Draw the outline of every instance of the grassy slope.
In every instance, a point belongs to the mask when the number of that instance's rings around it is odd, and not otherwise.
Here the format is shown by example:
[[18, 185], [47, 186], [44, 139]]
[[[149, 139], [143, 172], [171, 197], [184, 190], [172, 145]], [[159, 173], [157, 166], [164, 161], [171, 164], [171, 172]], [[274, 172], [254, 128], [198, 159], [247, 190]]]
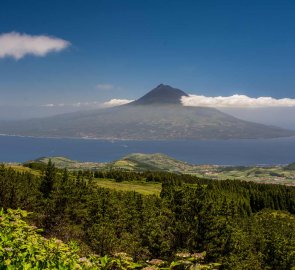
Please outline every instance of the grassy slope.
[[13, 169], [18, 172], [23, 173], [28, 172], [33, 174], [34, 175], [38, 176], [40, 175], [40, 171], [35, 170], [25, 167], [20, 164], [14, 163], [10, 163], [12, 164], [5, 164], [5, 167], [8, 167]]
[[[128, 155], [119, 160], [109, 163], [81, 162], [75, 161], [62, 157], [51, 157], [52, 160], [58, 168], [67, 168], [71, 170], [84, 170], [103, 169], [110, 170], [108, 169], [134, 171], [163, 171], [179, 173], [189, 174], [212, 179], [236, 179], [248, 181], [252, 181], [262, 183], [271, 183], [289, 185], [295, 186], [295, 171], [292, 166], [287, 171], [284, 166], [262, 167], [224, 167], [212, 165], [192, 165], [172, 158], [163, 154], [141, 154], [137, 153]], [[42, 158], [37, 160], [38, 162], [47, 163], [50, 158]], [[17, 169], [21, 170], [21, 166]]]
[[[159, 196], [161, 191], [161, 184], [159, 183], [136, 182], [129, 182], [125, 181], [121, 182], [116, 182], [115, 180], [111, 179], [99, 179], [101, 178], [95, 180], [98, 187], [108, 188], [113, 189], [120, 191], [134, 191], [140, 193], [144, 195], [155, 195]], [[41, 175], [40, 171], [28, 168], [21, 165], [15, 164], [6, 164], [5, 166], [13, 169], [21, 173], [26, 172], [32, 173], [34, 175], [39, 176]]]
[[40, 162], [46, 164], [47, 164], [50, 158], [57, 168], [66, 168], [72, 170], [88, 170], [97, 169], [101, 168], [105, 166], [105, 163], [87, 162], [81, 162], [69, 159], [70, 158], [55, 156], [57, 157], [43, 157], [35, 160], [36, 162]]
[[110, 179], [96, 179], [96, 185], [100, 187], [113, 189], [121, 191], [134, 191], [140, 193], [144, 195], [155, 195], [159, 196], [161, 191], [161, 185], [160, 183], [156, 183], [136, 182], [129, 182], [125, 181], [121, 182], [115, 182], [114, 180]]
[[212, 172], [209, 171], [207, 175], [205, 172], [204, 176], [208, 177], [208, 176], [214, 179], [235, 179], [247, 181], [253, 181], [258, 183], [273, 184], [295, 185], [295, 171], [286, 171], [283, 167], [279, 166], [275, 166], [273, 167], [247, 167], [243, 169], [239, 169], [234, 167], [226, 170], [218, 169]]
[[182, 172], [191, 170], [194, 166], [189, 164], [185, 162], [180, 161], [163, 154], [158, 153], [154, 154], [147, 154], [135, 153], [126, 156], [119, 160], [111, 163], [110, 166], [111, 168], [120, 169], [137, 170], [142, 171], [146, 170], [155, 171]]

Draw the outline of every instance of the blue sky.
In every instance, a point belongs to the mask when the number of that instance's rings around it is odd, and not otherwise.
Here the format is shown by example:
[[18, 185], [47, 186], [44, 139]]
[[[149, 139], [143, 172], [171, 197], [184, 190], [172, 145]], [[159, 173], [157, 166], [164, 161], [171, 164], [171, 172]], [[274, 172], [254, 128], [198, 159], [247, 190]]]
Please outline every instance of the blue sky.
[[143, 1], [119, 0], [52, 0], [48, 1], [30, 0], [2, 0], [0, 11], [0, 34], [15, 32], [35, 36], [44, 35], [61, 39], [71, 43], [64, 50], [49, 53], [42, 57], [27, 55], [17, 60], [11, 57], [0, 57], [0, 105], [4, 108], [15, 106], [38, 106], [44, 104], [87, 102], [94, 101], [101, 102], [114, 98], [134, 99], [161, 83], [169, 84], [193, 94], [211, 96], [242, 94], [254, 97], [266, 96], [295, 98], [295, 1], [249, 1], [147, 0]]

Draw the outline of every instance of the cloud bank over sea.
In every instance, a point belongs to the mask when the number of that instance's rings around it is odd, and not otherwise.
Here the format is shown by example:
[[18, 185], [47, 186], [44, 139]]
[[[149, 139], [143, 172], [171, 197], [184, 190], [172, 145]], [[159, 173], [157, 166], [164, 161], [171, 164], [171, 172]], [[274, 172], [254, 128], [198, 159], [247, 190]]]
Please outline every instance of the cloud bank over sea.
[[191, 95], [182, 97], [181, 101], [184, 106], [198, 106], [205, 107], [226, 108], [244, 108], [275, 107], [295, 107], [295, 99], [287, 98], [278, 99], [271, 97], [259, 97], [255, 98], [244, 95], [235, 94], [231, 96], [222, 96], [210, 97], [202, 95]]

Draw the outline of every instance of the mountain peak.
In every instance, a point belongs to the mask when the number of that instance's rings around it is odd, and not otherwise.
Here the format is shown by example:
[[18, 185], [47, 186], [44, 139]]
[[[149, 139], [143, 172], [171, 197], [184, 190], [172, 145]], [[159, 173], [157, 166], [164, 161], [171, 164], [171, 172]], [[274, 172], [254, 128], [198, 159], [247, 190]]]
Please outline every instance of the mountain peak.
[[184, 96], [189, 96], [183, 91], [179, 89], [175, 88], [174, 88], [168, 85], [161, 84], [137, 100], [129, 104], [136, 105], [150, 105], [157, 104], [155, 105], [164, 104], [181, 104], [181, 97]]

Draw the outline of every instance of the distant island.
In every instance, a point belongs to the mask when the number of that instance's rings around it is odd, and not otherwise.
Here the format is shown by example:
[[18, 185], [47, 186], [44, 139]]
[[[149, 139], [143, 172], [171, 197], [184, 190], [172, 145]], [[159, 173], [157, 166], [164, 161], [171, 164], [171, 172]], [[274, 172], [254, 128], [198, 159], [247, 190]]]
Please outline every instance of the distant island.
[[50, 159], [58, 169], [66, 169], [72, 171], [78, 171], [83, 170], [107, 172], [109, 171], [132, 172], [167, 172], [182, 175], [188, 175], [215, 180], [235, 180], [252, 181], [257, 183], [270, 184], [278, 184], [291, 186], [295, 186], [295, 162], [288, 165], [258, 166], [223, 166], [210, 164], [206, 165], [201, 165], [191, 164], [171, 157], [161, 153], [148, 154], [138, 153], [133, 153], [111, 162], [83, 162], [59, 156], [47, 157], [43, 157], [33, 160], [27, 161], [23, 163], [16, 163], [6, 164], [21, 171], [40, 170], [44, 170]]
[[245, 139], [274, 138], [294, 136], [295, 131], [285, 129], [242, 120], [222, 112], [214, 108], [202, 107], [193, 107], [183, 106], [181, 102], [181, 97], [188, 95], [185, 92], [167, 85], [161, 84], [142, 97], [130, 103], [110, 108], [106, 108], [87, 111], [64, 114], [51, 117], [17, 121], [2, 122], [0, 126], [0, 134], [42, 137], [85, 138], [113, 140], [111, 139], [124, 140], [197, 140], [220, 139]]

